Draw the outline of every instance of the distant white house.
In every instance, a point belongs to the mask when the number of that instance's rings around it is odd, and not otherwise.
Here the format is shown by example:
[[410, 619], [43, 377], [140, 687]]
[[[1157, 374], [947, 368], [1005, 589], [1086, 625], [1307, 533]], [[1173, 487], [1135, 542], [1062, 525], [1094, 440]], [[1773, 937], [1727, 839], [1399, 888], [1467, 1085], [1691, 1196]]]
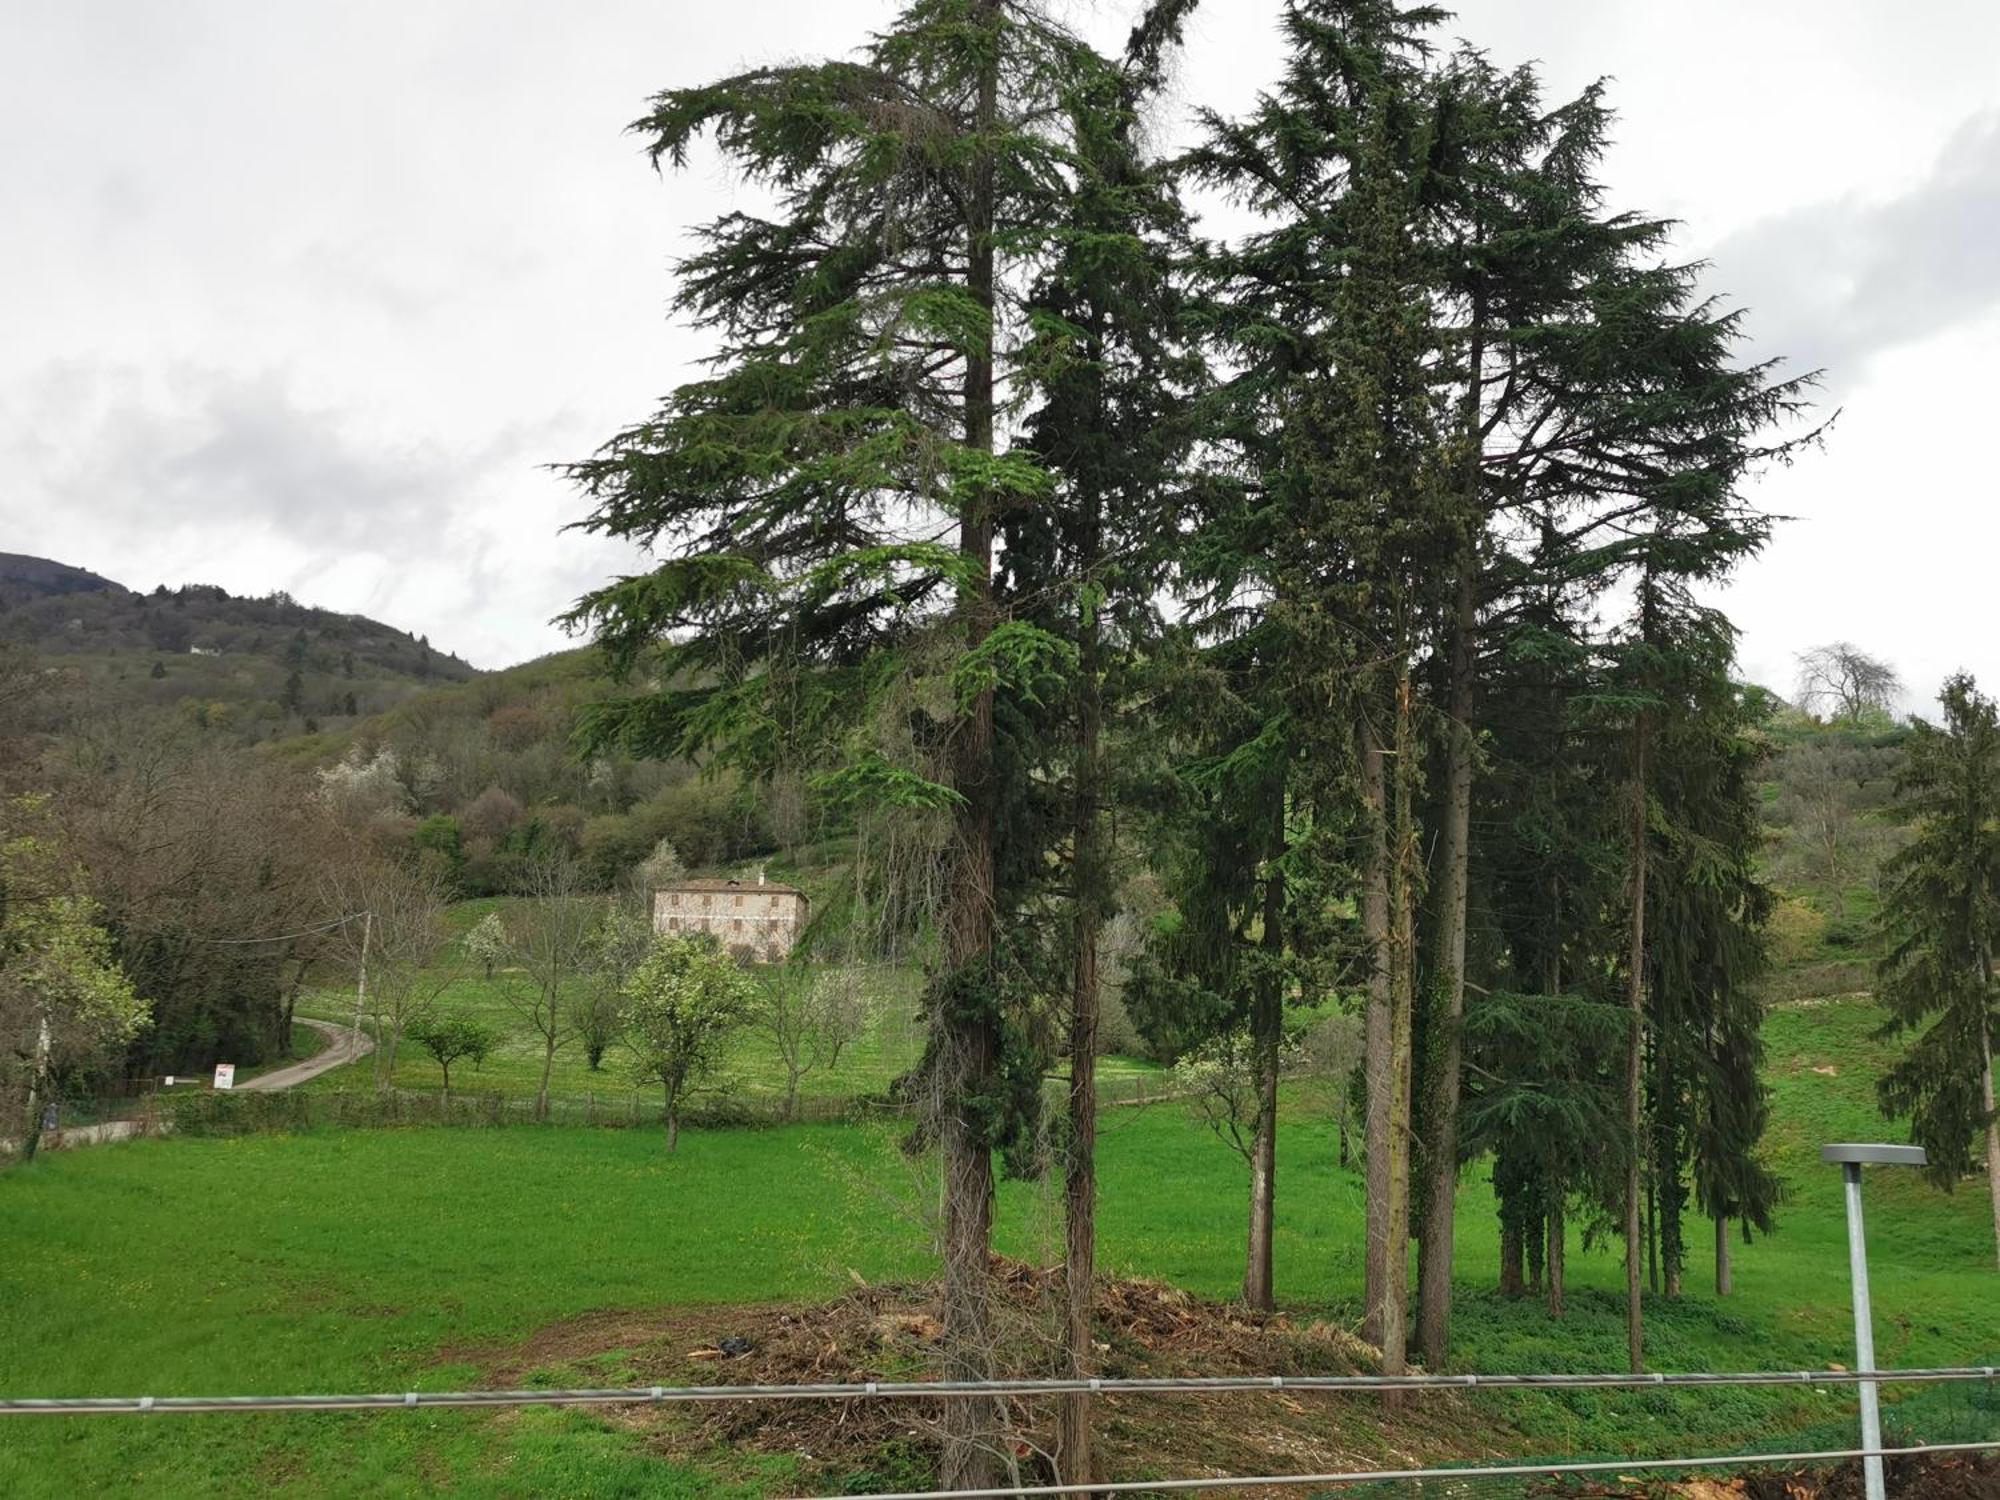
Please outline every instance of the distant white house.
[[709, 932], [725, 950], [755, 962], [780, 962], [788, 956], [807, 922], [810, 899], [795, 886], [766, 882], [760, 875], [757, 881], [702, 879], [681, 881], [653, 892], [653, 928], [659, 934]]

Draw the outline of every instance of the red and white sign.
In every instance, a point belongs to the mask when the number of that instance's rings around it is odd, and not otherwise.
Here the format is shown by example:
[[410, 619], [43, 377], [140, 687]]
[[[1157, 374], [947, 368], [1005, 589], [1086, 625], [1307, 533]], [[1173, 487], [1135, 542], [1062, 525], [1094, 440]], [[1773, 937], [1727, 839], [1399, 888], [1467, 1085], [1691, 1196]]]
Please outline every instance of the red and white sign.
[[233, 1090], [235, 1068], [232, 1063], [218, 1063], [215, 1069], [213, 1087], [217, 1090]]

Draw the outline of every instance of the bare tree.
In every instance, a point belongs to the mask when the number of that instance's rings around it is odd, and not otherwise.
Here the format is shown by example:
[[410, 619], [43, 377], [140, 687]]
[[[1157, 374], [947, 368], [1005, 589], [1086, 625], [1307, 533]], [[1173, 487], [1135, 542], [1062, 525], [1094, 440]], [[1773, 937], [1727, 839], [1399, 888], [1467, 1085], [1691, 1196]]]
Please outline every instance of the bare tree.
[[337, 935], [320, 928], [327, 915], [326, 876], [359, 841], [342, 837], [308, 779], [284, 766], [226, 751], [188, 729], [97, 710], [70, 723], [43, 759], [42, 785], [52, 793], [51, 810], [118, 945], [120, 965], [153, 1007], [154, 1024], [135, 1041], [126, 1062], [138, 1073], [193, 1071], [220, 1059], [247, 1063], [283, 1053], [289, 1040], [290, 1002], [302, 969], [337, 948]]
[[391, 1087], [399, 1044], [412, 1024], [427, 1016], [439, 998], [459, 976], [444, 916], [448, 901], [442, 881], [434, 874], [389, 858], [360, 839], [349, 843], [327, 862], [320, 879], [321, 900], [327, 919], [346, 918], [331, 931], [334, 963], [356, 977], [357, 1019], [369, 1019], [376, 1034], [375, 1077], [379, 1088]]
[[1903, 691], [1903, 684], [1894, 667], [1843, 640], [1808, 649], [1797, 656], [1798, 671], [1797, 686], [1798, 707], [1814, 717], [1853, 724], [1874, 716], [1890, 714]]
[[583, 870], [566, 855], [543, 855], [531, 860], [526, 874], [527, 897], [507, 917], [510, 953], [515, 967], [508, 971], [503, 992], [512, 1007], [542, 1040], [543, 1066], [537, 1095], [536, 1118], [547, 1118], [554, 1056], [578, 1032], [572, 998], [582, 981], [592, 938], [602, 917], [602, 902], [587, 893]]
[[[1854, 886], [1872, 884], [1888, 847], [1887, 827], [1865, 816], [1891, 784], [1896, 752], [1874, 752], [1837, 742], [1834, 736], [1817, 736], [1786, 751], [1774, 768], [1780, 790], [1773, 819], [1783, 831], [1775, 862], [1777, 870], [1792, 881], [1824, 891], [1836, 919], [1846, 916], [1846, 892]], [[1869, 792], [1870, 773], [1877, 789], [1871, 805]]]
[[[1268, 1239], [1268, 1225], [1262, 1218], [1257, 1175], [1267, 1122], [1270, 1057], [1268, 1046], [1247, 1027], [1214, 1037], [1173, 1065], [1173, 1085], [1186, 1099], [1191, 1113], [1241, 1156], [1252, 1175], [1244, 1294], [1246, 1302], [1258, 1306], [1266, 1290], [1260, 1263]], [[1296, 1065], [1300, 1057], [1295, 1043], [1280, 1043], [1276, 1061], [1280, 1070]]]
[[1352, 1154], [1352, 1138], [1359, 1123], [1357, 1078], [1365, 1058], [1362, 1022], [1357, 1015], [1341, 1012], [1325, 1016], [1306, 1031], [1301, 1039], [1299, 1069], [1322, 1112], [1336, 1120], [1338, 1136], [1338, 1165], [1349, 1166]]
[[784, 1112], [787, 1118], [795, 1116], [800, 1083], [806, 1073], [835, 1068], [844, 1049], [862, 1032], [868, 1012], [859, 968], [848, 966], [820, 970], [802, 963], [787, 966], [766, 977], [755, 1010], [757, 1023], [776, 1045], [787, 1072]]

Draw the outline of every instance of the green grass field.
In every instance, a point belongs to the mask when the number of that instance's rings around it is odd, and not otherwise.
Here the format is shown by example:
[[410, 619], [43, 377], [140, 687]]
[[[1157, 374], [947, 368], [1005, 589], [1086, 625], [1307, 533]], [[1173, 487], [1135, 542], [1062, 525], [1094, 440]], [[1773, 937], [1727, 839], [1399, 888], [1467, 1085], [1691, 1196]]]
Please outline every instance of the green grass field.
[[[56, 1155], [0, 1177], [0, 1341], [5, 1395], [233, 1393], [454, 1387], [478, 1372], [445, 1350], [513, 1340], [585, 1310], [778, 1300], [832, 1294], [851, 1280], [918, 1277], [928, 1265], [921, 1190], [887, 1133], [849, 1125], [692, 1133], [671, 1159], [656, 1131], [549, 1129], [359, 1131], [160, 1141]], [[405, 1494], [441, 1488], [472, 1495], [724, 1494], [727, 1488], [647, 1452], [638, 1436], [592, 1413], [426, 1413], [13, 1421], [0, 1448], [0, 1494]], [[1773, 1142], [1791, 1192], [1777, 1236], [1737, 1250], [1737, 1297], [1719, 1304], [1708, 1291], [1707, 1237], [1697, 1232], [1686, 1298], [1649, 1309], [1652, 1363], [1662, 1369], [1826, 1366], [1851, 1360], [1839, 1181], [1813, 1157], [1822, 1140], [1886, 1134], [1873, 1111], [1869, 1005], [1847, 1002], [1776, 1012], [1768, 1027], [1779, 1110]], [[1105, 1265], [1227, 1297], [1240, 1277], [1244, 1185], [1239, 1161], [1171, 1104], [1109, 1111], [1102, 1141]], [[1869, 1183], [1879, 1336], [1885, 1363], [1989, 1362], [2000, 1345], [1989, 1218], [1978, 1186], [1948, 1197], [1905, 1174], [1882, 1173]], [[1558, 1328], [1533, 1303], [1499, 1299], [1489, 1192], [1477, 1167], [1463, 1190], [1457, 1347], [1465, 1366], [1496, 1370], [1617, 1368], [1623, 1355], [1616, 1249], [1572, 1245], [1572, 1315]], [[1845, 1433], [1839, 1394], [1736, 1392], [1483, 1397], [1531, 1445], [1595, 1451]], [[1360, 1283], [1361, 1180], [1334, 1167], [1330, 1130], [1295, 1114], [1282, 1135], [1277, 1256], [1281, 1297], [1300, 1310], [1351, 1318]], [[1044, 1186], [1008, 1183], [1001, 1205], [1002, 1248], [1040, 1259], [1054, 1256], [1054, 1211]], [[1911, 1430], [1940, 1419], [1935, 1398], [1896, 1409]], [[616, 1361], [543, 1379], [616, 1379]]]
[[[842, 1051], [836, 1067], [807, 1072], [800, 1080], [800, 1097], [806, 1100], [846, 1099], [879, 1094], [919, 1059], [923, 1045], [919, 1014], [920, 975], [909, 966], [876, 965], [868, 969], [864, 982], [867, 1018], [860, 1035]], [[454, 978], [434, 1003], [433, 1014], [463, 1014], [479, 1018], [500, 1036], [499, 1046], [479, 1069], [460, 1064], [453, 1072], [458, 1092], [495, 1092], [512, 1097], [532, 1097], [538, 1089], [543, 1065], [543, 1042], [515, 1006], [524, 999], [525, 976], [501, 968], [488, 978], [475, 963], [454, 962]], [[597, 1071], [590, 1070], [582, 1043], [573, 1037], [557, 1051], [551, 1078], [551, 1094], [572, 1100], [595, 1099], [614, 1106], [642, 1091], [634, 1082], [625, 1050], [614, 1044]], [[776, 1042], [753, 1023], [739, 1031], [719, 1091], [767, 1108], [783, 1101], [786, 1073]], [[400, 1088], [439, 1088], [442, 1076], [435, 1062], [419, 1048], [406, 1043], [398, 1052], [393, 1082]], [[298, 1014], [348, 1024], [354, 1017], [352, 990], [321, 988], [301, 995]], [[1106, 1057], [1100, 1061], [1100, 1080], [1110, 1088], [1161, 1071], [1143, 1058]], [[485, 913], [505, 905], [501, 900], [462, 902], [452, 910], [453, 929], [462, 934]], [[321, 1076], [309, 1086], [319, 1090], [358, 1087], [372, 1081], [372, 1074], [343, 1068]], [[652, 1089], [645, 1089], [641, 1103], [652, 1106]]]

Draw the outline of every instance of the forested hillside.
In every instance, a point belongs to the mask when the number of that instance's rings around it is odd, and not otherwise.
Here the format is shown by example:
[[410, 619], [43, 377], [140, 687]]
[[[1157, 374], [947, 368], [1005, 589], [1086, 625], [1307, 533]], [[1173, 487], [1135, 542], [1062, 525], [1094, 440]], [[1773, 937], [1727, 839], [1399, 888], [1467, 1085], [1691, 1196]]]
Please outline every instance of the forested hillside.
[[141, 594], [83, 569], [19, 554], [0, 554], [0, 641], [31, 652], [70, 675], [94, 702], [140, 712], [164, 708], [185, 714], [190, 722], [240, 741], [262, 739], [382, 712], [426, 684], [470, 678], [474, 668], [423, 639], [366, 617], [314, 608], [278, 591], [259, 597], [234, 596], [214, 585], [193, 584]]
[[319, 774], [327, 787], [364, 804], [380, 830], [434, 856], [456, 896], [498, 895], [523, 891], [533, 856], [548, 852], [580, 860], [590, 885], [608, 889], [665, 838], [689, 867], [713, 867], [810, 843], [798, 788], [764, 786], [751, 793], [736, 774], [706, 775], [691, 762], [638, 759], [613, 746], [582, 755], [574, 735], [588, 706], [633, 690], [612, 680], [598, 651], [583, 648], [416, 693], [383, 714], [270, 746], [271, 755]]

